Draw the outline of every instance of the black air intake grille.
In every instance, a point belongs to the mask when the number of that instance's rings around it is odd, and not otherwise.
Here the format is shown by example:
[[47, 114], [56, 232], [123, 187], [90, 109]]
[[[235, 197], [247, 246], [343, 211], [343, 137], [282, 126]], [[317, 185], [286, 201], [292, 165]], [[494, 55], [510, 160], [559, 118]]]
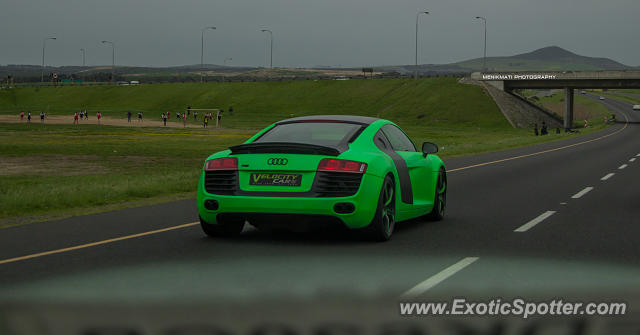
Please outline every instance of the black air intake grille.
[[359, 189], [362, 177], [362, 174], [345, 172], [317, 172], [316, 177], [315, 192], [321, 197], [342, 197], [354, 195]]
[[238, 182], [238, 175], [237, 171], [231, 171], [223, 170], [221, 171], [209, 171], [205, 172], [205, 190], [209, 193], [213, 194], [228, 195], [234, 194], [237, 188]]

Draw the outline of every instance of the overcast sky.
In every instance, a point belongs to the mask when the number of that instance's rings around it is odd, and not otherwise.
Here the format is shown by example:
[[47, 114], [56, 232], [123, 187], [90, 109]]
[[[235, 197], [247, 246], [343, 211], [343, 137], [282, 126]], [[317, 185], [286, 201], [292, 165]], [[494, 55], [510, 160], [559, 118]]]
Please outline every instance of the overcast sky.
[[111, 48], [99, 41], [110, 40], [116, 43], [116, 65], [169, 66], [200, 63], [200, 28], [212, 25], [218, 30], [205, 32], [205, 63], [221, 64], [226, 57], [233, 58], [231, 65], [264, 66], [267, 62], [268, 34], [259, 32], [262, 27], [274, 31], [274, 66], [298, 67], [325, 66], [359, 66], [414, 64], [415, 14], [420, 10], [430, 11], [432, 15], [420, 17], [419, 34], [419, 62], [433, 64], [449, 63], [482, 56], [483, 30], [482, 22], [473, 18], [478, 15], [488, 17], [488, 56], [502, 56], [528, 52], [545, 46], [556, 45], [585, 56], [608, 57], [628, 65], [640, 65], [640, 0], [634, 0], [393, 0], [16, 0], [0, 0], [0, 64], [41, 64], [43, 37], [55, 36], [58, 40], [46, 42], [46, 63], [53, 66], [82, 64], [80, 48], [85, 48], [87, 65], [107, 65], [111, 63]]

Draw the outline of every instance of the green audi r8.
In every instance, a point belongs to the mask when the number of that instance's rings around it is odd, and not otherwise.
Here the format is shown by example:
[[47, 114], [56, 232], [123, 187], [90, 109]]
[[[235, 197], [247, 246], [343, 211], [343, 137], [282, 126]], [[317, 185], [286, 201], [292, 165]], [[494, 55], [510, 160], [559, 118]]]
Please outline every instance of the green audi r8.
[[446, 170], [443, 162], [435, 153], [439, 150], [434, 143], [424, 142], [421, 151], [417, 151], [415, 145], [399, 127], [390, 121], [371, 117], [335, 115], [298, 117], [274, 123], [252, 137], [244, 143], [214, 154], [206, 159], [198, 184], [197, 203], [202, 228], [208, 236], [230, 236], [239, 234], [247, 221], [258, 229], [285, 228], [294, 230], [335, 225], [360, 230], [371, 239], [385, 241], [391, 237], [396, 222], [424, 216], [433, 220], [442, 220], [445, 211], [447, 188]]

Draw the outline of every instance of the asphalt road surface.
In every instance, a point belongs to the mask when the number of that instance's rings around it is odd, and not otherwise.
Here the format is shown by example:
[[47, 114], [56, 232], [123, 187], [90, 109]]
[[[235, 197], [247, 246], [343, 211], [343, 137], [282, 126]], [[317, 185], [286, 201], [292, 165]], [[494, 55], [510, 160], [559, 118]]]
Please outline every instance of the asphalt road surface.
[[586, 97], [593, 99], [598, 101], [607, 107], [611, 111], [616, 114], [616, 118], [618, 122], [640, 123], [640, 111], [633, 110], [633, 104], [623, 101], [604, 97], [606, 98], [604, 100], [600, 100], [598, 95], [587, 92]]
[[[294, 333], [322, 333], [319, 329], [337, 322], [354, 331], [325, 333], [372, 333], [397, 322], [414, 324], [425, 333], [463, 333], [468, 327], [494, 334], [545, 333], [532, 319], [465, 317], [453, 320], [447, 317], [399, 318], [397, 301], [449, 301], [453, 297], [480, 299], [521, 297], [538, 301], [555, 298], [572, 301], [623, 301], [629, 304], [627, 317], [578, 317], [543, 321], [544, 330], [566, 327], [557, 334], [590, 330], [594, 333], [608, 333], [616, 327], [640, 329], [637, 318], [640, 307], [640, 187], [640, 124], [620, 122], [601, 132], [550, 143], [507, 151], [446, 160], [449, 179], [448, 209], [445, 220], [437, 222], [412, 221], [398, 224], [392, 240], [385, 243], [364, 242], [347, 235], [321, 234], [271, 234], [247, 228], [239, 238], [227, 240], [206, 238], [198, 225], [194, 200], [189, 200], [9, 228], [0, 230], [0, 332], [19, 334], [51, 333], [108, 334], [112, 333], [157, 334], [205, 333], [206, 327], [218, 327], [230, 333], [261, 333], [265, 324], [292, 328]], [[617, 114], [618, 121], [640, 121], [640, 112], [633, 112], [627, 103], [607, 99], [601, 102]], [[287, 333], [281, 330], [262, 333]]]

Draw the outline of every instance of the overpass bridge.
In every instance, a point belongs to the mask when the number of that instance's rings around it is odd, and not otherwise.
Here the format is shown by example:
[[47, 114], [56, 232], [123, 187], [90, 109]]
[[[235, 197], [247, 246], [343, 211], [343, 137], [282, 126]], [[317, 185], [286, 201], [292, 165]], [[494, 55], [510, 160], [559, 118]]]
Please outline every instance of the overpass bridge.
[[565, 89], [565, 101], [563, 123], [564, 128], [571, 128], [573, 123], [574, 93], [574, 89], [640, 89], [640, 71], [532, 71], [530, 72], [490, 72], [484, 73], [478, 72], [471, 74], [471, 79], [484, 82], [493, 86], [503, 91], [510, 92], [516, 89]]

